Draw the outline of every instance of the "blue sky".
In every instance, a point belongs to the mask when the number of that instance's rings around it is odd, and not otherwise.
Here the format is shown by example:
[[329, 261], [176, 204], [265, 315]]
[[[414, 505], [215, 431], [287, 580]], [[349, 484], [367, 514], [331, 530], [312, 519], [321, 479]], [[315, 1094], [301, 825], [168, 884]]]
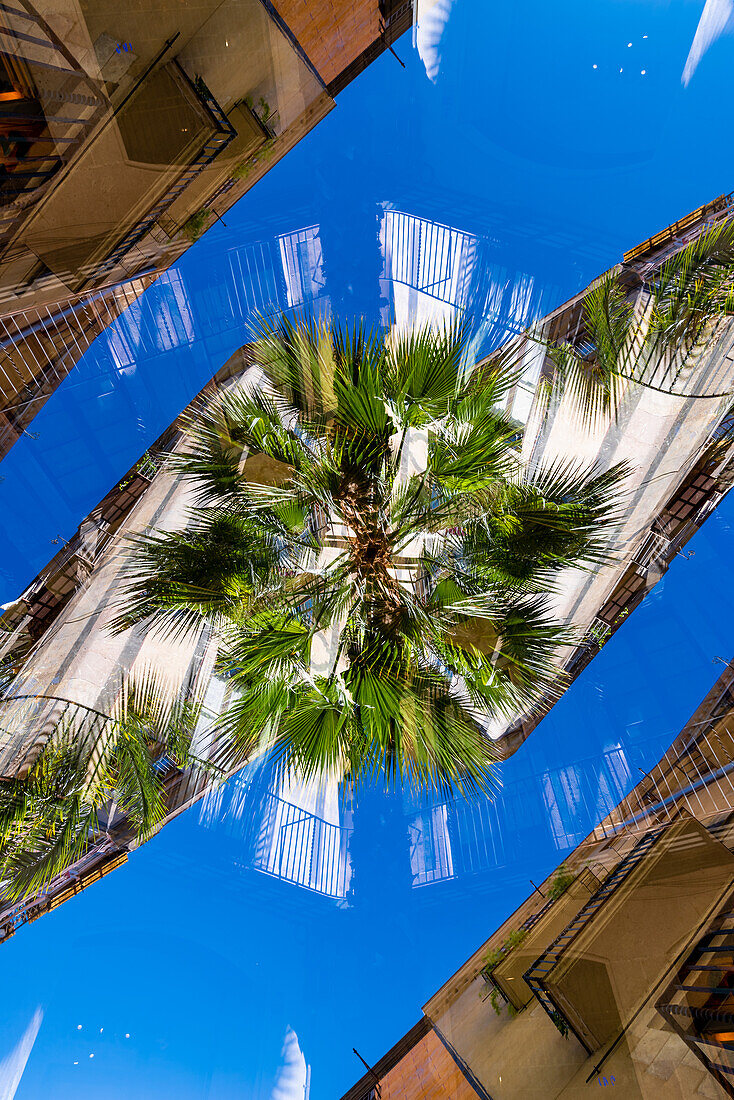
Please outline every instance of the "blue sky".
[[[15, 597], [88, 513], [245, 337], [241, 329], [211, 332], [210, 282], [226, 268], [231, 249], [317, 223], [323, 244], [327, 295], [340, 315], [376, 317], [379, 303], [376, 213], [382, 203], [483, 236], [491, 265], [506, 274], [528, 273], [534, 279], [539, 308], [548, 309], [571, 295], [638, 241], [732, 186], [734, 153], [715, 121], [734, 48], [734, 38], [725, 35], [711, 46], [686, 90], [680, 78], [703, 3], [624, 0], [584, 3], [490, 5], [465, 1], [454, 5], [443, 37], [441, 67], [436, 83], [431, 83], [406, 34], [397, 47], [406, 69], [387, 53], [340, 96], [337, 108], [225, 217], [177, 265], [195, 300], [195, 338], [166, 357], [142, 354], [135, 369], [123, 374], [107, 368], [104, 337], [43, 408], [30, 431], [0, 464], [0, 532], [5, 550], [0, 557], [0, 603]], [[155, 324], [157, 290], [147, 307]]]
[[[729, 86], [734, 40], [726, 35], [712, 45], [686, 89], [680, 78], [704, 3], [631, 0], [500, 5], [457, 0], [445, 30], [438, 80], [430, 83], [407, 35], [396, 47], [406, 69], [387, 53], [342, 94], [336, 110], [184, 257], [179, 266], [196, 300], [196, 340], [169, 353], [141, 357], [132, 371], [110, 381], [103, 347], [90, 355], [45, 406], [31, 430], [0, 464], [0, 603], [13, 597], [132, 463], [243, 339], [237, 328], [209, 328], [205, 293], [234, 247], [308, 225], [320, 225], [327, 293], [339, 313], [378, 315], [376, 211], [382, 203], [480, 235], [493, 266], [533, 275], [543, 308], [551, 308], [619, 258], [621, 251], [734, 185], [734, 149], [720, 137], [717, 116]], [[503, 826], [514, 835], [514, 857], [502, 867], [411, 890], [406, 870], [405, 806], [371, 794], [359, 824], [359, 894], [348, 908], [252, 870], [244, 838], [216, 824], [205, 828], [197, 810], [184, 815], [132, 858], [126, 867], [15, 937], [0, 950], [0, 973], [11, 994], [0, 1027], [0, 1057], [14, 1049], [39, 1004], [45, 1016], [17, 1093], [19, 1100], [73, 1097], [271, 1100], [287, 1027], [294, 1029], [311, 1071], [312, 1100], [339, 1096], [361, 1072], [351, 1046], [374, 1061], [414, 1022], [424, 1001], [561, 857], [551, 845], [517, 831], [508, 799]], [[577, 762], [592, 773], [597, 755], [621, 743], [635, 767], [648, 763], [656, 745], [681, 726], [718, 674], [713, 656], [730, 657], [732, 506], [725, 504], [695, 540], [695, 558], [678, 559], [664, 581], [622, 628], [505, 770], [506, 791], [515, 792], [541, 769]]]
[[[407, 838], [400, 806], [374, 795], [367, 802], [355, 850], [359, 889], [348, 908], [248, 868], [247, 840], [220, 821], [206, 827], [196, 810], [183, 815], [109, 877], [11, 939], [0, 951], [0, 975], [11, 994], [0, 1027], [0, 1053], [13, 1048], [39, 1004], [45, 1016], [17, 1095], [19, 1100], [46, 1098], [225, 1100], [272, 1100], [286, 1027], [294, 1028], [312, 1073], [311, 1098], [338, 1098], [361, 1073], [351, 1047], [373, 1062], [415, 1022], [426, 999], [519, 903], [562, 858], [532, 822], [526, 833], [517, 829], [531, 815], [535, 773], [578, 762], [580, 773], [593, 777], [595, 757], [620, 744], [633, 768], [648, 766], [687, 719], [721, 671], [715, 657], [731, 658], [732, 584], [731, 547], [734, 504], [725, 502], [689, 546], [695, 556], [679, 559], [640, 609], [626, 622], [504, 770], [503, 781], [510, 803], [502, 812], [505, 840], [514, 844], [514, 857], [505, 865], [412, 890], [406, 872]], [[583, 835], [593, 822], [583, 811], [575, 825]]]

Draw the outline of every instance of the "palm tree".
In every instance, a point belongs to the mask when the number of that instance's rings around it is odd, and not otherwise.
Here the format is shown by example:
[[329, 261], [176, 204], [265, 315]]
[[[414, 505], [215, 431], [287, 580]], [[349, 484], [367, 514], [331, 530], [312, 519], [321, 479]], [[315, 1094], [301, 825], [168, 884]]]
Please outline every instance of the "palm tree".
[[37, 712], [50, 714], [50, 739], [24, 774], [0, 783], [0, 896], [5, 900], [15, 900], [41, 892], [55, 877], [84, 856], [87, 850], [104, 836], [106, 830], [100, 823], [101, 810], [113, 811], [140, 843], [154, 833], [165, 817], [165, 792], [161, 777], [161, 763], [173, 763], [182, 769], [195, 762], [189, 747], [199, 710], [190, 700], [168, 693], [157, 675], [148, 668], [120, 686], [110, 717], [61, 700], [7, 696], [3, 699], [3, 723], [9, 713], [22, 720]]
[[[734, 218], [704, 232], [645, 277], [640, 284], [630, 287], [628, 274], [618, 267], [598, 279], [583, 299], [576, 341], [548, 342], [548, 353], [555, 366], [553, 389], [558, 397], [567, 391], [588, 418], [615, 412], [625, 384], [641, 386], [669, 394], [705, 398], [731, 396], [731, 380], [726, 376], [726, 388], [718, 393], [715, 383], [703, 389], [691, 386], [692, 381], [700, 382], [696, 370], [705, 354], [729, 328], [734, 310]], [[545, 338], [535, 335], [545, 345]]]
[[[518, 376], [510, 350], [478, 368], [469, 365], [467, 334], [456, 329], [395, 337], [283, 320], [260, 325], [253, 353], [262, 384], [228, 390], [190, 418], [190, 451], [180, 459], [180, 472], [196, 485], [197, 505], [185, 530], [142, 535], [131, 543], [119, 630], [143, 621], [173, 633], [197, 632], [206, 621], [220, 637], [219, 668], [230, 684], [228, 705], [219, 721], [219, 774], [265, 751], [279, 766], [306, 775], [401, 778], [436, 788], [490, 788], [494, 756], [486, 722], [513, 715], [558, 684], [553, 654], [569, 636], [550, 614], [558, 574], [569, 567], [594, 568], [608, 556], [623, 467], [601, 472], [564, 463], [527, 470], [519, 460], [521, 429], [499, 410]], [[0, 784], [0, 883], [7, 899], [39, 891], [101, 836], [100, 811], [114, 804], [141, 841], [155, 831], [165, 815], [165, 798], [158, 765], [167, 755], [179, 766], [208, 767], [189, 751], [197, 708], [171, 699], [151, 681], [139, 688], [124, 684], [102, 735], [81, 736], [78, 722], [62, 718], [27, 774]], [[587, 419], [615, 412], [626, 384], [687, 396], [727, 396], [689, 387], [698, 363], [729, 326], [734, 309], [734, 219], [702, 234], [631, 289], [625, 272], [614, 270], [597, 281], [581, 303], [581, 324], [574, 344], [528, 333], [545, 345], [555, 368], [550, 394], [569, 394]], [[6, 645], [0, 665], [0, 691], [9, 693], [28, 639]]]
[[519, 460], [520, 427], [500, 410], [518, 372], [502, 354], [479, 368], [468, 363], [468, 334], [456, 328], [397, 335], [284, 319], [259, 322], [253, 352], [257, 383], [246, 380], [195, 411], [188, 424], [190, 446], [177, 465], [195, 487], [195, 504], [185, 530], [140, 534], [130, 545], [117, 630], [145, 621], [160, 631], [192, 633], [206, 620], [219, 636], [219, 671], [228, 678], [228, 702], [218, 722], [223, 765], [230, 768], [263, 752], [304, 777], [326, 774], [357, 779], [379, 776], [445, 789], [488, 789], [492, 782], [493, 743], [487, 734], [488, 719], [510, 715], [546, 691], [557, 676], [552, 656], [567, 636], [551, 614], [550, 602], [559, 573], [570, 566], [593, 568], [607, 556], [622, 467], [601, 472], [564, 463], [527, 471]]

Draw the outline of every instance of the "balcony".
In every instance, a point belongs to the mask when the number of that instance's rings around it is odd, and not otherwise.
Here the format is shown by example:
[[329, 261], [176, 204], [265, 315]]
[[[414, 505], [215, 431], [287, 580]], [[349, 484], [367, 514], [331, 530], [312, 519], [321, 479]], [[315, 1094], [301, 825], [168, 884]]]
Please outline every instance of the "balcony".
[[505, 1001], [518, 1011], [532, 1001], [534, 991], [523, 979], [529, 967], [548, 943], [556, 939], [593, 895], [600, 886], [600, 881], [590, 869], [585, 868], [577, 876], [565, 892], [558, 898], [549, 902], [521, 926], [523, 934], [521, 941], [514, 949], [506, 953], [500, 962], [489, 972], [488, 977]]
[[[114, 114], [56, 182], [45, 202], [26, 223], [22, 242], [72, 293], [101, 282], [137, 245], [172, 204], [237, 137], [237, 131], [203, 82], [192, 79], [175, 59], [142, 77]], [[145, 255], [139, 253], [129, 274], [137, 273]], [[264, 142], [268, 135], [253, 122], [259, 141]]]
[[677, 973], [675, 981], [670, 984], [656, 1005], [659, 1012], [716, 1079], [728, 1095], [734, 1097], [734, 910], [734, 894], [730, 893], [726, 898], [721, 909], [694, 945]]
[[66, 699], [48, 695], [17, 694], [0, 696], [0, 780], [24, 777], [51, 737], [59, 732], [80, 742], [95, 742], [104, 737], [113, 719], [90, 707]]
[[591, 1054], [622, 1032], [665, 977], [704, 921], [720, 906], [734, 879], [734, 855], [708, 833], [699, 822], [685, 813], [672, 824], [645, 833], [563, 931], [524, 975], [525, 981], [554, 1022], [562, 1021]]
[[[151, 109], [165, 98], [156, 84], [166, 80], [169, 91], [167, 99], [173, 99], [172, 88], [179, 94], [180, 106], [176, 100], [179, 115], [184, 102], [190, 114], [182, 117], [198, 137], [198, 147], [189, 142], [189, 155], [183, 171], [170, 183], [144, 217], [131, 227], [99, 269], [101, 274], [112, 270], [147, 233], [209, 164], [237, 138], [237, 131], [202, 80], [193, 81], [175, 59], [149, 79], [146, 96], [139, 95], [133, 104], [137, 111], [129, 109], [119, 124], [130, 159], [143, 164], [153, 163], [160, 158], [161, 135], [171, 132], [170, 109], [161, 117], [161, 111]], [[251, 111], [246, 116], [262, 144], [268, 135]], [[171, 165], [181, 160], [182, 149], [171, 147], [167, 152]], [[175, 129], [181, 130], [179, 117], [174, 113], [177, 123]]]

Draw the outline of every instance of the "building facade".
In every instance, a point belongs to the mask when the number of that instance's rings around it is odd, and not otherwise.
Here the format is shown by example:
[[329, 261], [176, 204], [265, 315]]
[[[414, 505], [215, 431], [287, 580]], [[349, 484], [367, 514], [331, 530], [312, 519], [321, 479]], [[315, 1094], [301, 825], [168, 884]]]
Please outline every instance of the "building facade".
[[[69, 541], [2, 615], [0, 662], [6, 697], [0, 701], [0, 776], [20, 775], [42, 751], [58, 707], [69, 705], [84, 724], [108, 717], [121, 678], [150, 662], [167, 666], [175, 690], [185, 690], [215, 712], [223, 687], [210, 677], [216, 641], [203, 632], [195, 639], [171, 647], [142, 628], [113, 636], [106, 626], [117, 614], [121, 573], [120, 550], [129, 534], [155, 527], [178, 528], [186, 513], [189, 491], [166, 463], [166, 454], [183, 442], [177, 421], [103, 499]], [[505, 755], [514, 751], [555, 698], [624, 621], [729, 488], [729, 400], [718, 389], [731, 382], [728, 338], [713, 345], [696, 368], [697, 393], [662, 393], [630, 385], [614, 417], [583, 429], [574, 424], [571, 409], [543, 405], [538, 380], [546, 365], [537, 361], [537, 344], [527, 347], [527, 367], [508, 403], [519, 420], [526, 390], [536, 385], [525, 418], [524, 454], [528, 463], [560, 453], [564, 438], [572, 439], [572, 455], [609, 464], [626, 454], [633, 460], [632, 484], [615, 561], [597, 573], [573, 575], [559, 594], [557, 614], [578, 629], [579, 643], [559, 657], [559, 691], [541, 708], [494, 732]], [[207, 288], [207, 323], [235, 325], [253, 308], [326, 307], [318, 226], [308, 226], [257, 245], [257, 256], [234, 249], [221, 287]], [[257, 841], [259, 869], [271, 874], [284, 868], [291, 882], [343, 899], [349, 887], [349, 825], [334, 807], [309, 794], [301, 805], [292, 793], [272, 790], [272, 817]], [[511, 861], [514, 827], [504, 827], [502, 805], [467, 801], [406, 807], [412, 841], [410, 860], [413, 886], [428, 886]], [[522, 805], [537, 807], [555, 851], [571, 848], [584, 834], [563, 791], [579, 782], [578, 777], [545, 772], [529, 778]], [[168, 272], [153, 290], [166, 289], [154, 336], [161, 353], [194, 339], [195, 310], [182, 279]], [[589, 765], [597, 788], [592, 803], [607, 814], [627, 787], [633, 766], [622, 745]], [[92, 842], [78, 873], [87, 875], [123, 859], [134, 844], [124, 819], [117, 817]], [[115, 370], [134, 365], [145, 325], [137, 302], [110, 331], [106, 349]], [[165, 775], [168, 820], [203, 796], [210, 785], [205, 772], [169, 767]], [[728, 216], [728, 201], [718, 200], [653, 245], [651, 264], [662, 262], [666, 248], [677, 248], [713, 220]], [[390, 262], [418, 294], [430, 285], [431, 246], [413, 269], [397, 257], [403, 226], [392, 223]], [[233, 382], [246, 368], [246, 347], [232, 354], [203, 395]], [[226, 771], [205, 721], [197, 734], [197, 756]], [[578, 298], [542, 321], [546, 329], [561, 323], [567, 333], [578, 314]], [[456, 838], [469, 831], [482, 840], [468, 855]], [[413, 237], [402, 253], [411, 255], [427, 227], [407, 226]], [[294, 805], [310, 817], [307, 829], [292, 829]], [[463, 263], [471, 248], [465, 240], [454, 241], [453, 254]], [[455, 295], [458, 273], [444, 271], [448, 297]], [[54, 885], [49, 897], [70, 889], [66, 878]], [[255, 281], [246, 277], [253, 258], [261, 276]], [[713, 375], [717, 389], [712, 396], [706, 388]], [[309, 848], [308, 870], [299, 862]], [[445, 240], [431, 229], [431, 240]]]
[[586, 1096], [590, 1087], [616, 1088], [614, 1095], [648, 1100], [734, 1097], [733, 891], [734, 883], [734, 671], [730, 665], [661, 759], [546, 880], [428, 1001], [418, 1024], [343, 1096], [342, 1100], [469, 1098], [520, 1100], [537, 1097], [572, 1098]]
[[[507, 753], [512, 753], [663, 575], [676, 556], [686, 556], [685, 545], [730, 488], [734, 474], [731, 446], [734, 423], [731, 412], [734, 387], [734, 327], [728, 322], [706, 346], [691, 371], [673, 377], [668, 361], [658, 356], [632, 381], [624, 380], [607, 410], [582, 418], [572, 395], [551, 396], [557, 368], [546, 344], [564, 343], [583, 352], [589, 337], [584, 326], [584, 299], [603, 276], [587, 289], [545, 317], [529, 335], [520, 335], [516, 347], [524, 369], [509, 403], [513, 415], [524, 425], [523, 460], [530, 468], [571, 460], [604, 468], [623, 460], [629, 467], [621, 518], [616, 528], [613, 561], [591, 572], [569, 571], [553, 606], [557, 617], [573, 626], [578, 640], [560, 653], [557, 690], [514, 722], [493, 731]], [[733, 196], [722, 195], [629, 251], [611, 272], [628, 292], [628, 305], [644, 311], [646, 288], [672, 256], [709, 229], [730, 220]]]
[[96, 0], [24, 2], [0, 14], [0, 127], [3, 137], [0, 192], [0, 456], [4, 454], [97, 334], [331, 110], [337, 94], [411, 25], [412, 1], [368, 0], [348, 4], [339, 0], [212, 0], [194, 5], [162, 0], [144, 9]]

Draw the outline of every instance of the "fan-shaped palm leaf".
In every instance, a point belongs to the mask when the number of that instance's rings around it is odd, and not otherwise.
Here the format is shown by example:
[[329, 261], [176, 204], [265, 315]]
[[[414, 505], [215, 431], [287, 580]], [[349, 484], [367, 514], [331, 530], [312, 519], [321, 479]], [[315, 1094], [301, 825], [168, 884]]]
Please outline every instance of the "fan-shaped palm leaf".
[[[506, 352], [478, 370], [466, 362], [467, 334], [458, 328], [399, 336], [282, 320], [262, 324], [251, 356], [267, 380], [268, 393], [256, 400], [250, 382], [216, 400], [213, 415], [197, 417], [180, 469], [199, 486], [200, 507], [184, 531], [148, 535], [130, 545], [125, 601], [117, 625], [144, 620], [173, 631], [207, 621], [220, 636], [219, 668], [228, 685], [228, 699], [216, 733], [222, 767], [232, 767], [264, 752], [299, 775], [377, 775], [440, 787], [488, 787], [494, 754], [485, 723], [532, 702], [556, 676], [552, 657], [564, 637], [543, 599], [561, 568], [599, 563], [609, 542], [616, 494], [624, 472], [620, 467], [604, 473], [561, 465], [529, 474], [519, 466], [518, 427], [497, 405], [518, 378], [518, 366]], [[415, 469], [417, 439], [424, 452], [424, 470]], [[277, 476], [266, 477], [267, 461], [278, 463]]]
[[553, 389], [557, 395], [568, 393], [583, 414], [590, 419], [616, 411], [623, 388], [631, 383], [670, 393], [679, 392], [685, 377], [708, 347], [713, 345], [734, 311], [734, 218], [711, 228], [671, 256], [646, 281], [641, 291], [631, 291], [618, 270], [603, 275], [582, 300], [579, 334], [575, 342], [549, 343], [548, 354], [555, 368]]
[[97, 819], [103, 807], [124, 815], [127, 829], [144, 841], [161, 823], [165, 814], [164, 790], [157, 763], [167, 758], [182, 768], [193, 762], [190, 752], [191, 738], [198, 715], [198, 707], [179, 692], [171, 691], [154, 670], [146, 668], [120, 686], [111, 717], [104, 723], [95, 722], [86, 735], [75, 710], [70, 720], [63, 711], [44, 749], [27, 774], [0, 784], [0, 894], [11, 900], [44, 890], [53, 879], [82, 858], [101, 832]]

